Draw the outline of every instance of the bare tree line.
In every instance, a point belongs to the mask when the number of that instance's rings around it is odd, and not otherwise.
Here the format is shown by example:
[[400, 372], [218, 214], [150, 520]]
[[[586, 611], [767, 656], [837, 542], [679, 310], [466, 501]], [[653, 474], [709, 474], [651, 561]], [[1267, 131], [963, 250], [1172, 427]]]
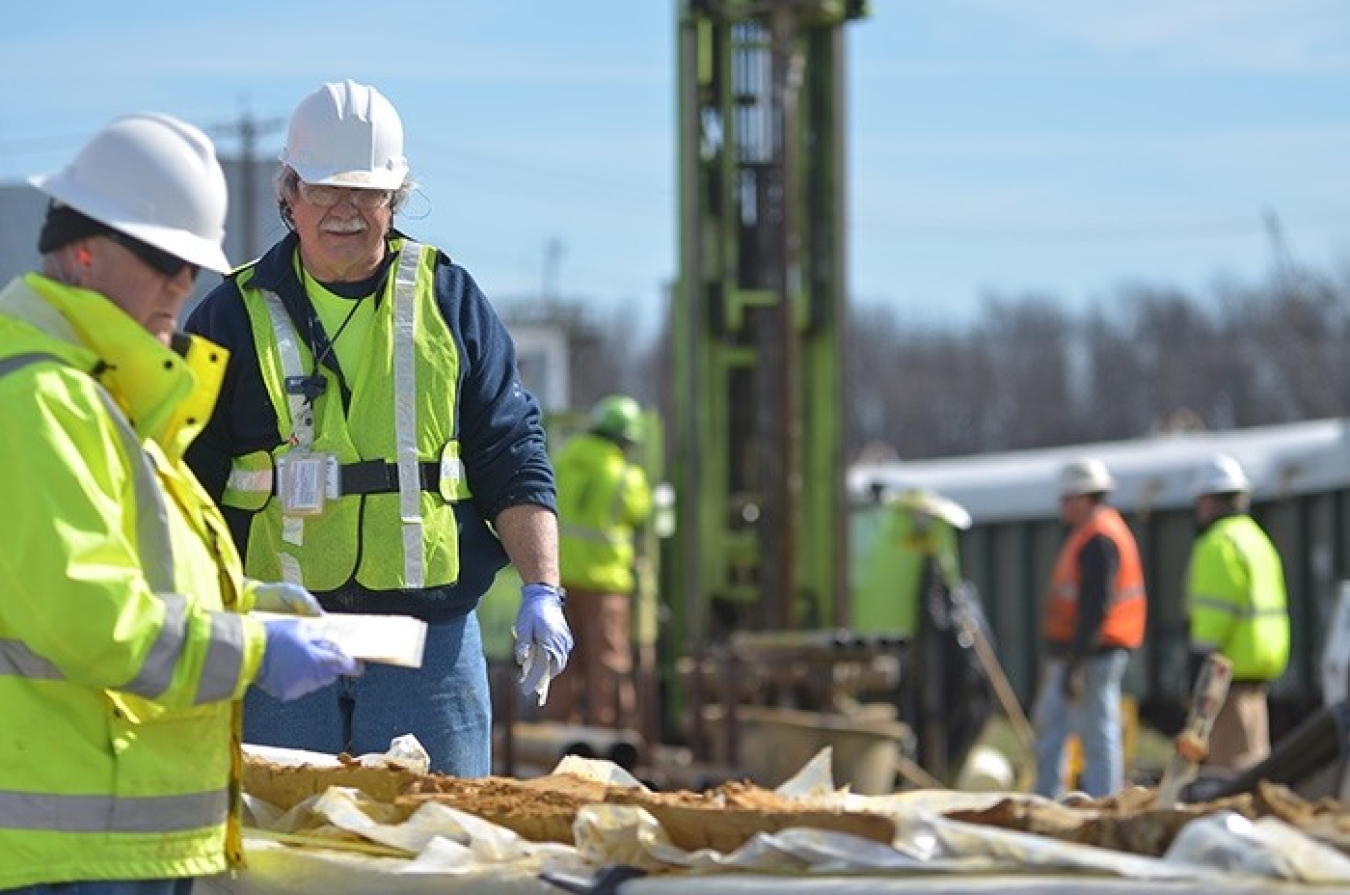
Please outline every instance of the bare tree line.
[[[849, 308], [844, 359], [845, 390], [844, 457], [928, 458], [1132, 438], [1163, 429], [1196, 428], [1219, 430], [1347, 415], [1350, 398], [1350, 269], [1337, 276], [1288, 268], [1256, 286], [1227, 284], [1205, 299], [1169, 288], [1123, 287], [1108, 300], [1074, 311], [1050, 296], [988, 297], [975, 323], [940, 327], [907, 323], [903, 308], [864, 306]], [[602, 320], [563, 303], [546, 316], [566, 324], [572, 336], [571, 378], [575, 405], [585, 407], [603, 394], [623, 390], [662, 410], [668, 429], [675, 419], [669, 324], [648, 345], [635, 344], [633, 312]]]
[[1306, 273], [1296, 278], [1282, 277], [1254, 290], [1229, 287], [1207, 303], [1173, 290], [1123, 289], [1109, 304], [1074, 313], [1047, 299], [989, 300], [979, 322], [965, 330], [926, 331], [907, 328], [893, 315], [867, 310], [852, 315], [846, 359], [851, 406], [861, 409], [845, 422], [846, 456], [889, 451], [903, 458], [950, 456], [1137, 437], [1159, 429], [1196, 428], [1219, 430], [1344, 415], [1350, 401], [1350, 284]]

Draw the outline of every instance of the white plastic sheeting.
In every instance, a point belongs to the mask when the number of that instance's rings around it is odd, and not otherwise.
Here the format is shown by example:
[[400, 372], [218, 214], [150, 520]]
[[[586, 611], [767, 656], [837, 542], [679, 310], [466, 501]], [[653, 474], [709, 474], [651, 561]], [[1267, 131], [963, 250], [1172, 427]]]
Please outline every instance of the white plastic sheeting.
[[[311, 892], [338, 895], [459, 893], [541, 893], [561, 891], [540, 879], [546, 873], [588, 880], [604, 867], [617, 864], [641, 867], [653, 875], [621, 884], [621, 895], [679, 893], [762, 892], [756, 881], [772, 874], [776, 893], [915, 891], [1125, 892], [1098, 883], [1129, 880], [1162, 891], [1300, 891], [1300, 887], [1333, 885], [1350, 892], [1350, 858], [1271, 818], [1253, 824], [1227, 813], [1192, 821], [1161, 860], [946, 818], [942, 811], [983, 806], [1010, 795], [931, 790], [863, 797], [833, 787], [829, 749], [823, 750], [777, 792], [823, 805], [884, 813], [896, 822], [896, 837], [890, 845], [824, 830], [797, 828], [757, 835], [732, 854], [675, 848], [652, 816], [634, 805], [602, 804], [582, 807], [574, 826], [577, 847], [525, 841], [510, 831], [442, 805], [428, 805], [403, 824], [383, 824], [354, 791], [332, 788], [307, 807], [335, 828], [357, 835], [363, 843], [404, 850], [406, 858], [371, 855], [356, 850], [286, 846], [259, 828], [246, 837], [247, 869], [236, 876], [199, 881], [197, 895], [288, 895]], [[612, 763], [568, 756], [555, 772], [585, 775], [615, 785], [641, 785]], [[1037, 887], [1023, 888], [1034, 875]]]

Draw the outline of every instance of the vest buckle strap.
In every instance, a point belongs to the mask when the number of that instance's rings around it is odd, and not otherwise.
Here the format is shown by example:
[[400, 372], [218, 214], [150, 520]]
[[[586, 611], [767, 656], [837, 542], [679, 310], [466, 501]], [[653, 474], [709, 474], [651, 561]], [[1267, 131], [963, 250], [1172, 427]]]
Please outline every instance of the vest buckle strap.
[[[398, 464], [375, 460], [340, 465], [339, 473], [339, 486], [341, 495], [391, 493], [398, 493]], [[439, 489], [441, 469], [440, 461], [419, 461], [418, 466], [421, 490], [435, 492]]]

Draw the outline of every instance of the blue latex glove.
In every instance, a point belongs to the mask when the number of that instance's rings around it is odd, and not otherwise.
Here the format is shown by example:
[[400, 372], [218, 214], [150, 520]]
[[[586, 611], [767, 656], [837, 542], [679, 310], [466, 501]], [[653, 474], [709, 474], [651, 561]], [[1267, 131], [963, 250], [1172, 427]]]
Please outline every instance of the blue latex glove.
[[300, 617], [266, 621], [266, 650], [256, 684], [268, 694], [281, 701], [291, 701], [335, 682], [339, 676], [360, 674], [362, 666], [329, 641], [323, 639], [322, 632]]
[[257, 583], [254, 589], [255, 602], [253, 607], [256, 611], [315, 617], [323, 615], [324, 611], [316, 598], [303, 586], [287, 582]]
[[573, 646], [573, 637], [563, 612], [564, 593], [561, 588], [546, 584], [527, 584], [522, 587], [522, 600], [513, 630], [515, 637], [515, 659], [525, 670], [520, 683], [521, 693], [530, 694], [546, 695], [546, 682], [564, 669]]

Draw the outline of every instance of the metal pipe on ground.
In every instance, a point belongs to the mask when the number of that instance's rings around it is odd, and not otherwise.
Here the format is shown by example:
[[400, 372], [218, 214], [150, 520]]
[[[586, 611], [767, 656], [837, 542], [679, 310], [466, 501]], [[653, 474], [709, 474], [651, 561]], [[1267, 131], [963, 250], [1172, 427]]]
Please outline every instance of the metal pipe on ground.
[[628, 729], [616, 729], [549, 722], [518, 722], [511, 727], [516, 761], [550, 770], [566, 755], [605, 759], [631, 773], [639, 764], [645, 751], [645, 743], [639, 731]]

